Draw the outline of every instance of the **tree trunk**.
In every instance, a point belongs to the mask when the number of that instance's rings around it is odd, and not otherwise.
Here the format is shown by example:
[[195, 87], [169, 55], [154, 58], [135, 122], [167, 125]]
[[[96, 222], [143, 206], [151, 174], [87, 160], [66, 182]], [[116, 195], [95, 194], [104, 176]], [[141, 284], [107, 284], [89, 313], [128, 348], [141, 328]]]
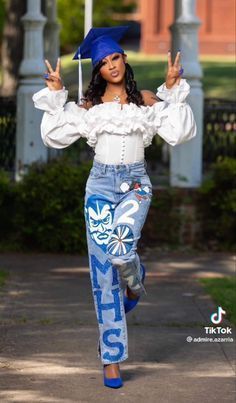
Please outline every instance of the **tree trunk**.
[[10, 96], [14, 96], [16, 93], [19, 77], [18, 73], [23, 54], [23, 29], [22, 24], [20, 19], [26, 12], [26, 0], [8, 0], [6, 3], [6, 14], [4, 28], [3, 32], [2, 49], [1, 55], [2, 61], [3, 76], [2, 85], [0, 89], [0, 95], [5, 97]]

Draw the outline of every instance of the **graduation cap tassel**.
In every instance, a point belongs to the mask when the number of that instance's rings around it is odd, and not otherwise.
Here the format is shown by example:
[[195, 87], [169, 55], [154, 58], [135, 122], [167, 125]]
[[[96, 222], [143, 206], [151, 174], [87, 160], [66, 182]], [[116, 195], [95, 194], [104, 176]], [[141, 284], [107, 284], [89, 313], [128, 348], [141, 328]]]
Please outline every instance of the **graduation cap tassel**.
[[78, 81], [79, 81], [78, 86], [78, 104], [81, 105], [83, 104], [82, 98], [83, 96], [83, 86], [82, 71], [81, 54], [79, 50], [78, 59], [78, 74], [79, 78]]

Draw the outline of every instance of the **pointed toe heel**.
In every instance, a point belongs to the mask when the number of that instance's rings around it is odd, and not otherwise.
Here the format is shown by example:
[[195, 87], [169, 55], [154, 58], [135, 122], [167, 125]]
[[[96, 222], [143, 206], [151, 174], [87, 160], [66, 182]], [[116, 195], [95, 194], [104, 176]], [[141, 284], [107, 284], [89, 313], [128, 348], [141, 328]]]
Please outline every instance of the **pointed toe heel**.
[[121, 377], [113, 378], [107, 378], [105, 375], [105, 371], [103, 367], [104, 386], [112, 388], [119, 388], [123, 386], [123, 383]]

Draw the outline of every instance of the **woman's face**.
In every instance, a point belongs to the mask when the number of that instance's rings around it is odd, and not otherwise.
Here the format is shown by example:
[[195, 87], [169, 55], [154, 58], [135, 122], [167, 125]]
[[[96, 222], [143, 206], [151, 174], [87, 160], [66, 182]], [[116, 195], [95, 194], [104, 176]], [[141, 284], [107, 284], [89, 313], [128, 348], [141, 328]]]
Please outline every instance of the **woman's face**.
[[106, 56], [102, 61], [102, 65], [100, 69], [100, 73], [104, 80], [105, 79], [107, 82], [112, 83], [118, 83], [122, 81], [124, 77], [125, 73], [126, 67], [125, 68], [126, 55], [118, 53], [113, 53], [113, 54]]

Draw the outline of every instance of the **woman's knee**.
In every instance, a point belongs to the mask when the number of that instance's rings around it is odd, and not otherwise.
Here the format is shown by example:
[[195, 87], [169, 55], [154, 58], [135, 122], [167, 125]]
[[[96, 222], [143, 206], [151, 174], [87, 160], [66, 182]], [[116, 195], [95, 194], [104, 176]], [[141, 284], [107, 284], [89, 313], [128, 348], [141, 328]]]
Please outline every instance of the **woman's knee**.
[[109, 249], [107, 249], [106, 254], [109, 260], [113, 266], [120, 266], [128, 264], [126, 263], [131, 263], [135, 261], [136, 257], [136, 253], [133, 249], [130, 253], [126, 254], [115, 255], [110, 252]]
[[117, 258], [125, 261], [134, 259], [136, 252], [137, 246], [137, 242], [140, 236], [135, 235], [133, 231], [132, 227], [125, 224], [117, 224], [113, 228], [108, 240], [106, 247], [106, 252], [107, 256], [111, 259], [115, 259]]

